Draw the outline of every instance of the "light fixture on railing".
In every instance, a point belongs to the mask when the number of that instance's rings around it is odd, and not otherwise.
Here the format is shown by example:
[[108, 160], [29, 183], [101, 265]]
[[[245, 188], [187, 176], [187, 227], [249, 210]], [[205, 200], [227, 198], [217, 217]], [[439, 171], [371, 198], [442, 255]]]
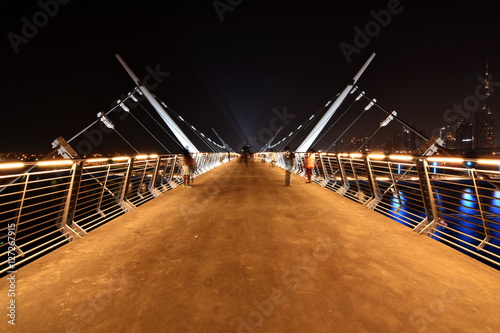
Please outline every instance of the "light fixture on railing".
[[413, 160], [413, 156], [409, 155], [389, 155], [389, 159], [392, 160], [406, 161], [410, 161]]
[[457, 158], [439, 157], [429, 157], [428, 156], [427, 161], [432, 162], [438, 162], [457, 163], [463, 163], [464, 161], [465, 160], [461, 158]]
[[385, 159], [386, 157], [386, 155], [382, 154], [369, 154], [368, 157], [370, 159]]
[[84, 161], [87, 163], [93, 163], [106, 162], [109, 160], [106, 158], [94, 158], [92, 159], [88, 159]]
[[477, 160], [477, 163], [480, 164], [497, 165], [500, 165], [500, 160], [496, 159], [481, 159]]
[[74, 161], [70, 160], [55, 160], [53, 161], [41, 161], [37, 162], [36, 166], [57, 166], [72, 165]]
[[12, 169], [21, 168], [25, 166], [25, 164], [21, 162], [15, 162], [11, 163], [0, 163], [0, 169]]
[[130, 160], [130, 157], [124, 156], [118, 156], [120, 157], [115, 157], [111, 159], [114, 161], [119, 161]]

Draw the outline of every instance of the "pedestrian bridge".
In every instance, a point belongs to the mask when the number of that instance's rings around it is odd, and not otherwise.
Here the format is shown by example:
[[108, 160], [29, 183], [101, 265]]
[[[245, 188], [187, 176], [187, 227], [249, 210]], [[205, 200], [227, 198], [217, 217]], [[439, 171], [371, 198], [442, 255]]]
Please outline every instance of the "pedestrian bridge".
[[[457, 220], [458, 205], [451, 206], [451, 194], [443, 190], [437, 196], [433, 191], [450, 178], [443, 170], [459, 178], [468, 172], [458, 168], [450, 169], [450, 160], [433, 168], [421, 161], [424, 172], [409, 166], [415, 161], [396, 162], [373, 157], [321, 155], [318, 159], [314, 183], [306, 185], [299, 162], [292, 176], [293, 187], [284, 187], [283, 155], [274, 156], [276, 166], [256, 158], [244, 163], [237, 159], [229, 161], [223, 153], [198, 158], [199, 166], [192, 189], [180, 186], [176, 157], [141, 156], [126, 159], [70, 161], [66, 167], [39, 165], [31, 177], [20, 171], [2, 175], [2, 232], [15, 235], [14, 248], [4, 250], [3, 277], [0, 283], [4, 313], [0, 331], [37, 332], [403, 332], [496, 332], [500, 326], [497, 310], [500, 304], [500, 274], [495, 265], [495, 256], [470, 255]], [[493, 246], [495, 237], [492, 201], [482, 204], [485, 195], [477, 184], [467, 193], [470, 204], [466, 213], [473, 219], [465, 226], [476, 231], [471, 237], [483, 246], [470, 242], [480, 253]], [[425, 185], [418, 177], [428, 177], [431, 196], [422, 195], [422, 212], [437, 215], [432, 219], [417, 212], [416, 195], [410, 196], [412, 182]], [[486, 225], [484, 234], [475, 229], [475, 209], [480, 209]], [[390, 201], [383, 200], [394, 186]], [[272, 154], [263, 154], [264, 161], [269, 161]], [[436, 184], [432, 172], [441, 177]]]

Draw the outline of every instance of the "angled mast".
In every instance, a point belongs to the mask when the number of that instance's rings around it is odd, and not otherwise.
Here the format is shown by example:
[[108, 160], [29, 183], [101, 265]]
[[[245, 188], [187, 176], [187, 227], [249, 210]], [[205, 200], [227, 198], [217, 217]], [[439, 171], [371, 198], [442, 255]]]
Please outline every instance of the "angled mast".
[[185, 149], [192, 153], [199, 153], [198, 149], [195, 146], [183, 132], [160, 104], [143, 84], [141, 80], [137, 77], [125, 62], [118, 54], [115, 55], [130, 76], [147, 99], [155, 109], [162, 119], [166, 124]]
[[363, 66], [354, 77], [353, 79], [339, 95], [316, 125], [311, 131], [308, 135], [298, 147], [296, 150], [298, 152], [306, 152], [313, 144], [318, 136], [324, 128], [328, 122], [354, 86], [375, 56], [377, 54], [373, 53]]

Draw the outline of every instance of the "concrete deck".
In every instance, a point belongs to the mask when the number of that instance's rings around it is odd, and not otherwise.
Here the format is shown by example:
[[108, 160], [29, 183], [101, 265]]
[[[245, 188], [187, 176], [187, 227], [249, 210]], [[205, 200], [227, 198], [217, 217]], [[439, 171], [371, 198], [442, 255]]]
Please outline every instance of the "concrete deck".
[[338, 332], [498, 332], [500, 328], [500, 275], [498, 271], [431, 239], [413, 233], [410, 229], [315, 184], [306, 184], [303, 179], [293, 175], [294, 187], [284, 187], [284, 170], [256, 163], [247, 166], [235, 161], [195, 178], [195, 187], [191, 189], [179, 187], [96, 229], [80, 240], [71, 243], [19, 269], [16, 275], [16, 326], [8, 324], [8, 277], [1, 279], [1, 332], [246, 332], [327, 333]]

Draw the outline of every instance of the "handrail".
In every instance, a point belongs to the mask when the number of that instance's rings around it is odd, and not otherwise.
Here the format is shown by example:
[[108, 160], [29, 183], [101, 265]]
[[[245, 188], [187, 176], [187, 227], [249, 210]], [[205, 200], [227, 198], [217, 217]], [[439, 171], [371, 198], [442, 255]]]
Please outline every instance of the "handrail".
[[[460, 157], [423, 157], [407, 155], [318, 153], [315, 170], [313, 170], [314, 182], [356, 202], [365, 207], [387, 216], [419, 233], [446, 244], [479, 260], [495, 268], [500, 268], [500, 189], [500, 159], [467, 159]], [[288, 168], [285, 153], [265, 152], [260, 156], [268, 161], [273, 153], [277, 166]], [[305, 154], [296, 152], [293, 172], [304, 177], [303, 163]]]
[[[172, 189], [182, 183], [182, 171], [179, 155], [147, 155], [64, 160], [53, 159], [39, 162], [0, 163], [0, 276], [12, 268], [12, 262], [17, 267], [67, 243], [85, 236], [89, 232], [103, 224]], [[198, 163], [193, 178], [223, 164], [239, 154], [219, 153], [199, 153], [193, 154]]]

